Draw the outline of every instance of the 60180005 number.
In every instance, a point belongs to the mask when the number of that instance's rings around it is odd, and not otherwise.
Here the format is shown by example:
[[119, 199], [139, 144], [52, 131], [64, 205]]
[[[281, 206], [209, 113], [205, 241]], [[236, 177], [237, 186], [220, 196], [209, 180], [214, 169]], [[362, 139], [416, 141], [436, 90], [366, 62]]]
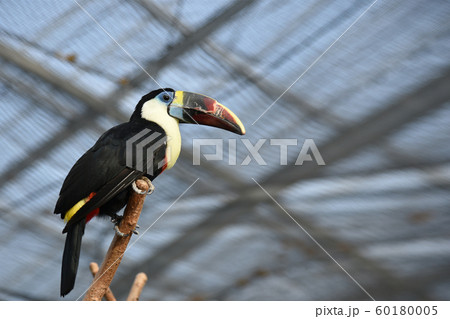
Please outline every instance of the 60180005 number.
[[437, 315], [438, 311], [437, 310], [437, 306], [377, 306], [375, 310], [376, 315], [411, 315], [409, 316], [416, 315], [429, 315], [433, 316]]

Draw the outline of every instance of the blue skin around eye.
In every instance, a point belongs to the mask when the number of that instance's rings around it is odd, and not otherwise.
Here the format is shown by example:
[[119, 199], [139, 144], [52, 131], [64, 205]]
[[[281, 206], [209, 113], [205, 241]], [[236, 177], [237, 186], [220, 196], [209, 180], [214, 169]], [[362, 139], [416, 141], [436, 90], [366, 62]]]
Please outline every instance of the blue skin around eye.
[[[168, 104], [172, 102], [173, 98], [173, 93], [171, 92], [163, 92], [158, 95], [159, 100], [166, 104]], [[170, 99], [168, 101], [164, 100], [164, 95], [169, 95], [170, 97]]]

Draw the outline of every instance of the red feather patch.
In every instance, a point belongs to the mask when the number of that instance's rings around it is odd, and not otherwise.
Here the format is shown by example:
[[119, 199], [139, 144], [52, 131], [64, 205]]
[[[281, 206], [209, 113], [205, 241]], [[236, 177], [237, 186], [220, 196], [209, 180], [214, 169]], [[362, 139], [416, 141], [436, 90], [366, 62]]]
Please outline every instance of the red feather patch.
[[[86, 223], [90, 221], [91, 219], [99, 214], [100, 208], [96, 208], [87, 215], [86, 219]], [[86, 201], [86, 203], [96, 195], [96, 193], [92, 192], [88, 197]]]

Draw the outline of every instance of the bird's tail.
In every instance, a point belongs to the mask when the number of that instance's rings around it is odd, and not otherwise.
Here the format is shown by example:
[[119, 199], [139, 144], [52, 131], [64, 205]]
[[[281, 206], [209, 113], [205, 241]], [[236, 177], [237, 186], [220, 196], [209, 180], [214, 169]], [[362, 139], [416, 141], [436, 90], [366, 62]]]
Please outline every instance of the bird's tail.
[[61, 285], [60, 289], [61, 296], [65, 296], [73, 289], [77, 272], [79, 260], [82, 237], [83, 236], [86, 223], [85, 220], [83, 220], [74, 224], [68, 229], [67, 234], [63, 256], [62, 264], [61, 279]]

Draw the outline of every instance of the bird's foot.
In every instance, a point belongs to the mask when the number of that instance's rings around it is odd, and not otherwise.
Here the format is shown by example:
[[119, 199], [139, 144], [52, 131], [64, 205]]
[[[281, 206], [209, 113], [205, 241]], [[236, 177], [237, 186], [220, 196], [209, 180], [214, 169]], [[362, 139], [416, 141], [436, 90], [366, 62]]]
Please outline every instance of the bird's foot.
[[[127, 235], [119, 230], [119, 226], [123, 218], [124, 217], [116, 214], [111, 218], [111, 222], [113, 222], [114, 226], [115, 233], [119, 236], [122, 237], [126, 237], [130, 236], [129, 232]], [[136, 230], [141, 226], [137, 225], [136, 224], [136, 228], [132, 231], [135, 235], [139, 235], [139, 232]]]
[[144, 180], [148, 183], [149, 187], [149, 190], [147, 191], [143, 191], [138, 188], [135, 181], [133, 181], [132, 186], [133, 190], [137, 193], [141, 195], [145, 194], [149, 195], [152, 194], [155, 188], [151, 181], [147, 177], [143, 176], [140, 178]]
[[124, 217], [116, 214], [115, 214], [111, 217], [111, 221], [113, 224], [118, 226], [119, 225], [123, 218]]

